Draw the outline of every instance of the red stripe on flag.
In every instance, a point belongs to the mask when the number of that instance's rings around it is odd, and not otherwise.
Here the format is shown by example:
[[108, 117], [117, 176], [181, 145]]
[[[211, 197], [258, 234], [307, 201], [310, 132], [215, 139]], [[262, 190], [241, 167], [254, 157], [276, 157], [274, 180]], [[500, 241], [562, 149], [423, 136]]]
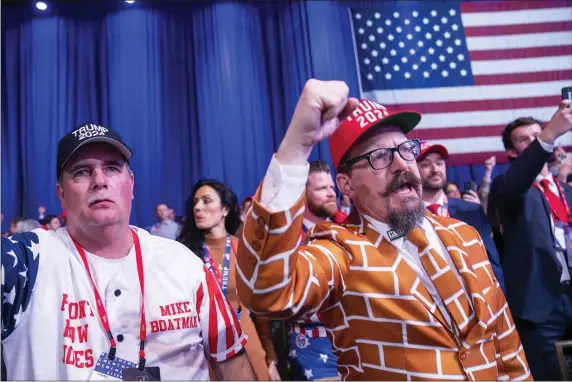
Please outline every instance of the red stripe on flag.
[[486, 36], [508, 35], [521, 34], [545, 33], [552, 32], [558, 32], [562, 31], [569, 32], [572, 28], [572, 22], [566, 22], [532, 23], [530, 24], [502, 25], [492, 26], [484, 26], [464, 27], [465, 34], [467, 37]]
[[447, 165], [450, 166], [473, 165], [478, 164], [484, 164], [485, 160], [492, 156], [496, 156], [496, 160], [497, 164], [507, 163], [508, 159], [505, 152], [492, 152], [487, 152], [458, 154], [451, 155], [447, 161]]
[[498, 136], [500, 140], [501, 133], [505, 126], [503, 125], [493, 125], [489, 126], [473, 126], [463, 127], [445, 128], [423, 129], [416, 129], [409, 133], [408, 137], [413, 139], [430, 140], [453, 139], [461, 138], [484, 137]]
[[520, 1], [476, 1], [472, 2], [463, 2], [460, 6], [462, 13], [491, 12], [513, 11], [524, 10], [537, 9], [560, 8], [572, 6], [572, 1], [530, 1], [526, 2]]
[[[499, 110], [545, 107], [550, 106], [557, 107], [561, 100], [561, 95], [534, 97], [524, 98], [498, 99], [476, 100], [460, 101], [438, 102], [431, 102], [410, 104], [384, 105], [391, 110], [414, 110], [423, 113], [444, 113], [459, 112], [476, 111]], [[555, 89], [556, 93], [560, 89]]]
[[[470, 153], [456, 154], [452, 154], [447, 161], [448, 166], [470, 165], [479, 164], [483, 164], [485, 160], [494, 155], [498, 164], [508, 163], [508, 159], [504, 151], [495, 152], [487, 151], [489, 152]], [[572, 146], [563, 146], [563, 149], [568, 152], [572, 149]]]
[[[534, 83], [548, 81], [568, 80], [572, 80], [572, 70], [561, 70], [557, 71], [548, 71], [542, 72], [520, 73], [504, 74], [482, 75], [474, 76], [475, 85], [495, 85], [504, 84], [527, 83]], [[555, 92], [559, 91], [555, 88]]]
[[529, 48], [510, 49], [502, 50], [494, 50], [472, 51], [469, 52], [470, 58], [473, 61], [511, 59], [545, 57], [560, 56], [572, 55], [572, 46], [568, 45], [562, 46], [539, 47]]

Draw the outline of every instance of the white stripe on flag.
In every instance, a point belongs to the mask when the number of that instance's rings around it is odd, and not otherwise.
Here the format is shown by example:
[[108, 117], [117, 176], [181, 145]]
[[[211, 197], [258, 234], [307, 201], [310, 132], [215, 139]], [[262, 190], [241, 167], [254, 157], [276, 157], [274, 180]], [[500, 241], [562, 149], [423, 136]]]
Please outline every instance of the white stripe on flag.
[[468, 51], [494, 50], [512, 49], [537, 47], [558, 46], [572, 45], [572, 33], [570, 32], [555, 32], [512, 35], [488, 36], [466, 37]]
[[462, 13], [461, 17], [464, 27], [473, 26], [508, 25], [513, 25], [535, 23], [570, 21], [572, 18], [572, 7], [563, 7], [561, 8], [539, 9], [530, 10], [485, 12], [477, 13]]
[[550, 96], [559, 95], [562, 87], [570, 86], [571, 80], [565, 81], [553, 81], [534, 83], [499, 85], [488, 85], [456, 87], [434, 88], [401, 89], [395, 90], [378, 90], [367, 92], [363, 94], [364, 98], [370, 99], [382, 104], [402, 104], [476, 100], [474, 101], [520, 98]]
[[[499, 135], [492, 137], [482, 137], [460, 138], [450, 139], [428, 140], [429, 143], [434, 144], [438, 143], [446, 147], [450, 154], [479, 153], [484, 151], [493, 152], [505, 151], [504, 147], [502, 143], [502, 139]], [[556, 145], [567, 146], [572, 145], [572, 133], [570, 132], [556, 140]]]
[[547, 57], [516, 59], [496, 60], [474, 61], [471, 62], [471, 67], [474, 75], [504, 74], [513, 73], [531, 73], [541, 71], [572, 70], [572, 56], [557, 56], [553, 57]]
[[421, 121], [418, 128], [426, 129], [437, 128], [450, 128], [474, 126], [492, 126], [505, 125], [510, 121], [523, 116], [531, 116], [542, 121], [550, 120], [550, 119], [557, 109], [557, 104], [553, 107], [532, 108], [520, 109], [497, 110], [491, 111], [476, 111], [460, 112], [423, 114]]

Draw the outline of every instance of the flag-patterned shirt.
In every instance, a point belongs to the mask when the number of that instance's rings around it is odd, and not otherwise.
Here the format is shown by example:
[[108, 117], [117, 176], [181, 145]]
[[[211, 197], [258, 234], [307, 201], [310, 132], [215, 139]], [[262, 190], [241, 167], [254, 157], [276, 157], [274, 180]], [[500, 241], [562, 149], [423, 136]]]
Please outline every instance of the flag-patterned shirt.
[[[8, 380], [88, 380], [102, 352], [108, 352], [110, 346], [97, 312], [93, 289], [81, 259], [66, 229], [62, 228], [57, 231], [37, 230], [2, 238], [2, 333], [3, 359], [6, 365]], [[141, 245], [145, 282], [145, 306], [147, 329], [145, 348], [148, 366], [159, 366], [163, 379], [195, 380], [208, 379], [207, 358], [219, 363], [230, 358], [242, 349], [246, 341], [234, 312], [222, 294], [216, 282], [197, 256], [178, 242], [151, 235], [144, 230], [133, 227], [138, 233]], [[106, 290], [99, 290], [109, 319], [111, 330], [117, 342], [117, 357], [134, 363], [138, 362], [141, 292], [133, 248], [116, 273], [110, 276]], [[92, 261], [91, 273], [96, 277], [99, 270]]]

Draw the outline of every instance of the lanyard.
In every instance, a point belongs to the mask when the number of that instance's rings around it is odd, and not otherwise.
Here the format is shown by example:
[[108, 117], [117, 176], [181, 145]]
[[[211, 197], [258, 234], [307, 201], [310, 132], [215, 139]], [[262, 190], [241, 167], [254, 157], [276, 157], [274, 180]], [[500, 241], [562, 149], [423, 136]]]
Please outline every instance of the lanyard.
[[[565, 196], [564, 191], [558, 180], [554, 180], [554, 182], [558, 190], [559, 194], [560, 195], [557, 195], [561, 200], [565, 208], [568, 218], [569, 222], [561, 222], [564, 223], [572, 223], [572, 218], [569, 216], [571, 215], [569, 206], [567, 200]], [[540, 187], [536, 181], [533, 184], [543, 195], [547, 201], [549, 205], [550, 205], [550, 200], [545, 196], [543, 191]], [[550, 207], [552, 215], [554, 220], [558, 222], [558, 220], [555, 214], [553, 206], [551, 206]], [[547, 190], [551, 192], [549, 189]]]
[[228, 286], [229, 276], [230, 264], [231, 248], [234, 253], [237, 253], [232, 242], [229, 235], [227, 235], [225, 250], [223, 258], [223, 263], [222, 276], [218, 269], [215, 265], [211, 252], [207, 245], [203, 241], [203, 258], [205, 265], [209, 271], [215, 278], [221, 287], [221, 290], [224, 296], [227, 297]]
[[[133, 229], [131, 230], [135, 247], [137, 268], [141, 290], [141, 313], [140, 336], [139, 365], [139, 370], [143, 371], [145, 368], [145, 356], [144, 345], [146, 337], [146, 324], [144, 304], [144, 280], [142, 254], [141, 248], [138, 236]], [[104, 305], [93, 278], [90, 270], [86, 254], [83, 248], [72, 237], [72, 239], [88, 273], [94, 292], [99, 316], [110, 343], [110, 349], [108, 357], [111, 361], [115, 358], [116, 350], [116, 342], [112, 334]]]

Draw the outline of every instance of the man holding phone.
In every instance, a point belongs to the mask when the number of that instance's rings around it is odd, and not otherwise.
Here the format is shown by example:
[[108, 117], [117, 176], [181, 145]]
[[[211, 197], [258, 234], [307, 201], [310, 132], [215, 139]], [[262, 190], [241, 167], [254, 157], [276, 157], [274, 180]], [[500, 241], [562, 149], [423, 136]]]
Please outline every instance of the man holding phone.
[[[421, 154], [417, 159], [420, 176], [423, 185], [422, 198], [426, 207], [435, 215], [449, 217], [462, 221], [474, 227], [480, 234], [494, 273], [503, 291], [505, 290], [503, 273], [500, 261], [500, 257], [492, 238], [492, 229], [479, 202], [478, 196], [475, 191], [476, 187], [475, 182], [465, 182], [464, 199], [448, 198], [444, 191], [444, 186], [447, 182], [446, 173], [446, 161], [449, 155], [447, 149], [441, 145], [432, 145], [426, 142], [421, 142]], [[476, 203], [466, 199], [466, 197], [476, 198]]]
[[569, 209], [572, 204], [572, 187], [558, 181], [549, 171], [547, 162], [554, 149], [556, 139], [570, 132], [572, 128], [572, 111], [569, 100], [563, 100], [547, 125], [531, 117], [521, 117], [509, 123], [503, 131], [502, 137], [506, 152], [512, 164], [506, 173], [494, 179], [489, 197], [489, 203], [499, 216], [502, 227], [504, 245], [503, 262], [508, 304], [515, 318], [515, 323], [535, 380], [559, 380], [560, 376], [554, 346], [555, 342], [572, 338], [572, 216]]

